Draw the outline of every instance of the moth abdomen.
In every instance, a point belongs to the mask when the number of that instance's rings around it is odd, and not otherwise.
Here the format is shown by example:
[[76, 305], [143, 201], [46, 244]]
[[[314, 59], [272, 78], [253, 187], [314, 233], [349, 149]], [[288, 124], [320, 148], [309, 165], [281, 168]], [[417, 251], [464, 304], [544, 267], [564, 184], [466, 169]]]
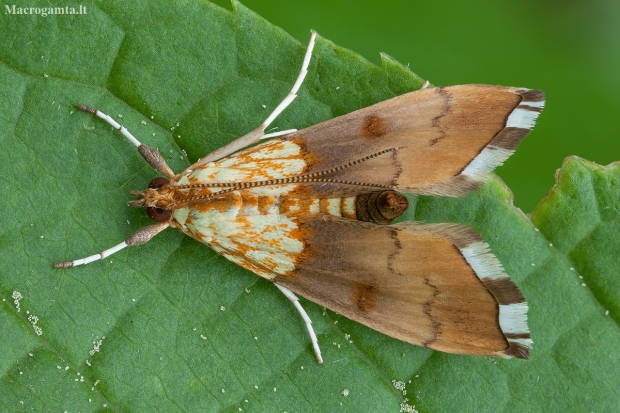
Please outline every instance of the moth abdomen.
[[355, 204], [356, 218], [361, 221], [370, 222], [386, 225], [391, 223], [397, 218], [401, 216], [408, 208], [408, 201], [405, 196], [394, 191], [386, 190], [387, 191], [374, 192], [358, 195], [355, 200]]
[[[370, 222], [383, 225], [389, 224], [402, 215], [408, 209], [408, 202], [404, 195], [391, 190], [385, 190], [372, 192], [350, 197], [314, 199], [291, 199], [296, 206], [293, 209], [297, 211], [306, 211], [310, 213], [321, 213], [339, 217], [347, 218], [359, 221]], [[281, 212], [288, 214], [292, 207], [285, 201], [286, 208], [281, 208]], [[301, 202], [301, 206], [296, 204]]]

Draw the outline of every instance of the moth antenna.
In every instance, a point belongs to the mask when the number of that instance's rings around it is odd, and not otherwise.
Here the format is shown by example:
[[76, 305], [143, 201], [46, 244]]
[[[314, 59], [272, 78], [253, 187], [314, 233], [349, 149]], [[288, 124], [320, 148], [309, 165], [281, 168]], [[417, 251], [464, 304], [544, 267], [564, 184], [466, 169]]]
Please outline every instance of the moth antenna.
[[80, 110], [91, 113], [102, 119], [116, 129], [132, 143], [137, 147], [138, 151], [147, 162], [150, 165], [160, 173], [172, 179], [176, 176], [163, 158], [156, 149], [151, 148], [143, 144], [134, 137], [125, 127], [121, 125], [108, 115], [94, 108], [80, 104], [79, 103], [76, 107]]
[[99, 260], [103, 259], [129, 246], [145, 244], [156, 235], [168, 227], [170, 223], [166, 222], [165, 223], [153, 224], [140, 229], [127, 238], [121, 243], [98, 254], [83, 258], [71, 261], [54, 263], [54, 268], [61, 268], [74, 267], [80, 265], [84, 265]]
[[265, 136], [264, 132], [268, 125], [285, 109], [293, 102], [307, 74], [317, 34], [313, 29], [299, 75], [290, 92], [260, 126], [245, 135], [222, 147], [208, 154], [197, 162], [193, 167], [198, 167], [207, 163], [221, 159], [246, 147], [254, 144], [265, 138], [270, 138], [294, 132], [294, 130], [289, 130], [266, 135]]
[[286, 288], [278, 284], [274, 283], [279, 290], [291, 301], [297, 310], [300, 314], [306, 325], [308, 332], [309, 333], [314, 351], [318, 364], [322, 364], [323, 361], [317, 338], [312, 326], [312, 322], [311, 320], [301, 305], [297, 296], [293, 292]]

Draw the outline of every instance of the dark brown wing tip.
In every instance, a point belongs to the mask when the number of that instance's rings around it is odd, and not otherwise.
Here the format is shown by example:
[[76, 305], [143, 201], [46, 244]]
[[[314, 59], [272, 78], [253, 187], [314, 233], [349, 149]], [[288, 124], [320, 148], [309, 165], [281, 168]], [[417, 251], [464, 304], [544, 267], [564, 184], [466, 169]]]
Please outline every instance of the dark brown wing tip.
[[525, 299], [521, 292], [513, 281], [507, 276], [495, 278], [484, 277], [481, 280], [492, 294], [500, 305], [510, 305], [514, 304], [525, 303]]
[[504, 149], [508, 151], [514, 151], [526, 135], [529, 134], [545, 104], [545, 97], [543, 92], [539, 90], [523, 89], [517, 89], [516, 93], [521, 96], [521, 101], [513, 111], [508, 116], [505, 128], [497, 134], [497, 136], [490, 142], [489, 146]]
[[495, 299], [499, 308], [498, 315], [499, 326], [506, 340], [508, 347], [504, 350], [498, 351], [493, 355], [506, 358], [521, 358], [525, 359], [529, 357], [532, 341], [527, 323], [528, 304], [518, 287], [505, 272], [501, 262], [490, 252], [490, 248], [474, 230], [465, 225], [441, 223], [437, 224], [421, 224], [409, 222], [393, 225], [393, 227], [400, 228], [415, 227], [417, 232], [428, 232], [445, 238], [454, 244], [459, 250], [473, 271]]
[[509, 347], [503, 352], [503, 356], [507, 358], [512, 358], [529, 359], [530, 355], [530, 351], [531, 347], [524, 345], [520, 343], [509, 341]]
[[521, 89], [509, 89], [514, 93], [518, 94], [521, 98], [520, 102], [507, 116], [505, 126], [489, 143], [467, 166], [460, 174], [473, 182], [483, 182], [491, 171], [503, 164], [505, 160], [509, 158], [525, 136], [529, 134], [545, 104], [544, 94], [541, 90]]
[[472, 190], [478, 189], [486, 180], [489, 174], [497, 167], [503, 164], [513, 153], [523, 139], [529, 134], [545, 104], [545, 97], [543, 91], [521, 88], [502, 88], [508, 93], [519, 95], [520, 101], [506, 116], [505, 126], [493, 138], [467, 165], [459, 174], [443, 182], [414, 186], [406, 191], [412, 193], [445, 196], [461, 196]]
[[460, 251], [464, 258], [478, 278], [497, 302], [499, 327], [506, 340], [506, 347], [502, 350], [493, 349], [491, 355], [506, 358], [517, 358], [528, 359], [532, 345], [532, 341], [527, 322], [528, 305], [523, 295], [517, 286], [505, 272], [501, 263], [490, 251], [488, 244], [484, 243], [479, 234], [466, 225], [441, 223], [437, 224], [421, 224], [409, 222], [393, 225], [393, 227], [404, 229], [410, 227], [414, 227], [416, 232], [426, 232], [443, 237], [453, 243]]
[[530, 102], [545, 102], [545, 94], [541, 90], [531, 89], [521, 89], [518, 93], [523, 99], [523, 101]]
[[497, 301], [499, 309], [499, 325], [508, 343], [508, 348], [500, 354], [505, 357], [528, 358], [532, 343], [527, 321], [528, 304], [517, 286], [504, 271], [502, 264], [489, 250], [489, 246], [483, 242], [474, 242], [463, 248], [459, 247], [464, 257], [481, 281]]

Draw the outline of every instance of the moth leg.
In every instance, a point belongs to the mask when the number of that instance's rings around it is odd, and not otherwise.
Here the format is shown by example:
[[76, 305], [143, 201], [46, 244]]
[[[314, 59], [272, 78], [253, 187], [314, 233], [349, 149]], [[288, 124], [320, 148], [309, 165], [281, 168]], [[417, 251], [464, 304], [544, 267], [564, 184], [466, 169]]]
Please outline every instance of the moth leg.
[[426, 80], [421, 88], [421, 89], [425, 89], [429, 87], [430, 83], [428, 80]]
[[268, 125], [296, 98], [297, 93], [307, 74], [316, 36], [316, 32], [312, 29], [310, 39], [300, 72], [296, 81], [288, 95], [284, 99], [259, 127], [230, 143], [208, 154], [193, 166], [196, 167], [214, 161], [221, 159], [246, 147], [256, 143], [261, 139], [283, 135], [289, 133], [296, 131], [294, 130], [288, 130], [265, 135], [264, 132]]
[[109, 124], [116, 129], [132, 143], [137, 147], [138, 151], [147, 162], [150, 165], [160, 173], [172, 179], [176, 176], [158, 151], [145, 145], [140, 142], [123, 126], [118, 123], [108, 115], [94, 108], [79, 104], [76, 108], [91, 113], [104, 120]]
[[312, 322], [311, 320], [301, 305], [297, 296], [292, 292], [288, 289], [278, 284], [274, 283], [278, 288], [293, 304], [300, 314], [305, 323], [310, 336], [313, 347], [318, 364], [322, 364], [323, 362], [320, 349], [318, 344], [318, 340], [312, 326]]
[[141, 228], [127, 238], [121, 243], [98, 254], [83, 258], [71, 261], [54, 263], [54, 268], [64, 268], [87, 264], [99, 260], [103, 259], [123, 249], [128, 246], [140, 245], [146, 243], [156, 235], [168, 227], [170, 223], [166, 222], [164, 223], [154, 224]]

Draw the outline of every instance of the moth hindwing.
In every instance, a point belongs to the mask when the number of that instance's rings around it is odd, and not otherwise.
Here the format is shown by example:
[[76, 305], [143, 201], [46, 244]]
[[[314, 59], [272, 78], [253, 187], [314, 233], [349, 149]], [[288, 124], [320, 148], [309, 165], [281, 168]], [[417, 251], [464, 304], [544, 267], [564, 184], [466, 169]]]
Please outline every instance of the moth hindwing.
[[[376, 330], [406, 342], [446, 352], [488, 356], [528, 358], [532, 342], [527, 324], [527, 304], [522, 294], [478, 234], [464, 224], [391, 223], [408, 209], [407, 199], [402, 193], [459, 196], [479, 187], [494, 168], [505, 161], [531, 129], [544, 104], [544, 95], [537, 90], [481, 85], [423, 88], [299, 131], [291, 130], [265, 136], [265, 128], [293, 101], [307, 73], [316, 35], [313, 31], [299, 77], [288, 96], [258, 128], [201, 159], [179, 174], [174, 173], [157, 151], [142, 144], [122, 126], [101, 111], [82, 105], [78, 107], [107, 121], [131, 141], [149, 164], [165, 177], [154, 178], [146, 190], [130, 192], [138, 198], [129, 205], [145, 208], [155, 223], [136, 232], [120, 244], [101, 253], [78, 260], [55, 264], [58, 268], [75, 266], [101, 259], [131, 245], [143, 244], [168, 227], [176, 228], [234, 262], [272, 282], [293, 302], [306, 323], [318, 362], [323, 362], [311, 323], [294, 292]], [[273, 138], [258, 144], [265, 137]]]

